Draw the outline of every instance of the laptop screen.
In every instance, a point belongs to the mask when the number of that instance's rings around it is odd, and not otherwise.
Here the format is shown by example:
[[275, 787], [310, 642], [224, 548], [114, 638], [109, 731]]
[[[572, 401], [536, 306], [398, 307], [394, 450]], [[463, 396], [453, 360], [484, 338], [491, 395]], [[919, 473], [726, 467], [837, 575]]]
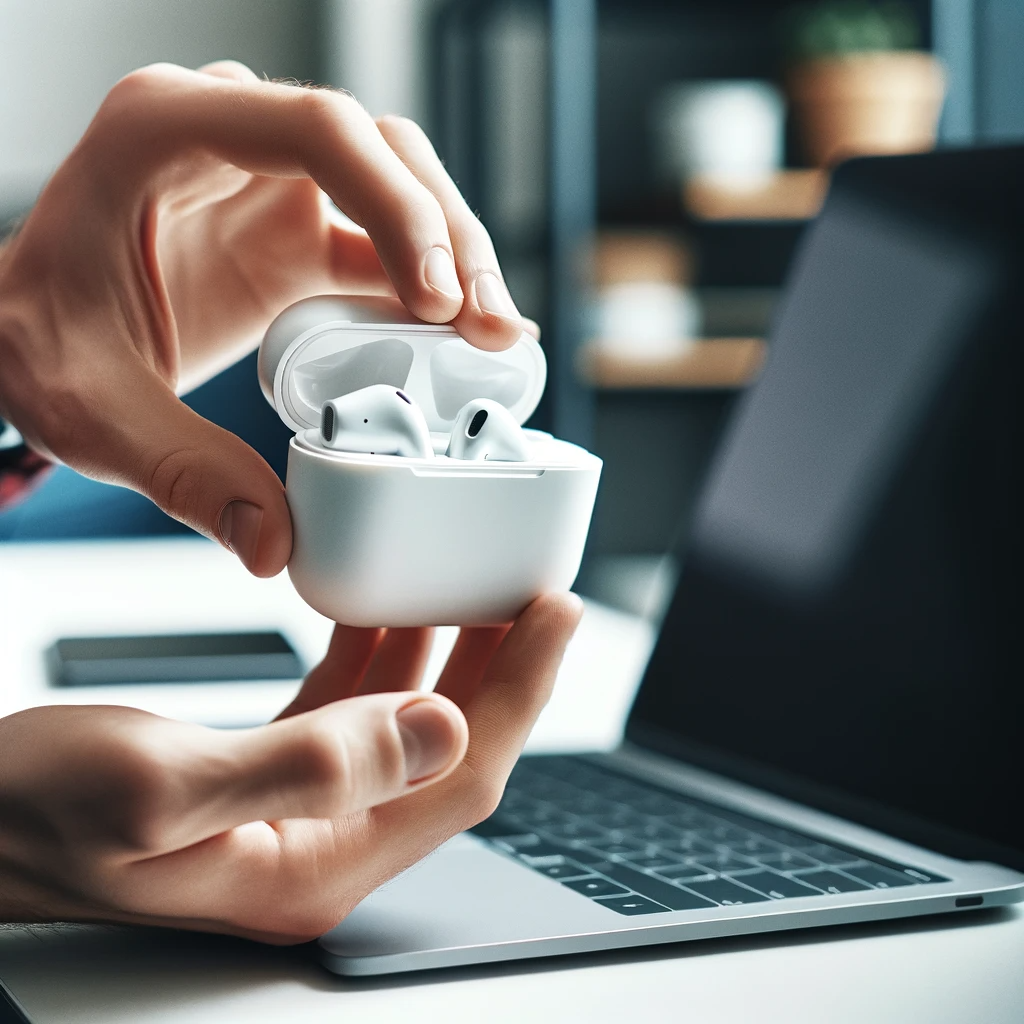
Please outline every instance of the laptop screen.
[[1024, 148], [852, 162], [838, 173], [822, 216], [808, 231], [774, 329], [765, 373], [742, 401], [711, 470], [676, 592], [626, 730], [629, 739], [956, 856], [992, 859], [1024, 869], [1024, 630], [1021, 626], [1024, 442], [1022, 437], [1024, 285], [1018, 253], [1024, 233], [1019, 181], [1024, 180]]

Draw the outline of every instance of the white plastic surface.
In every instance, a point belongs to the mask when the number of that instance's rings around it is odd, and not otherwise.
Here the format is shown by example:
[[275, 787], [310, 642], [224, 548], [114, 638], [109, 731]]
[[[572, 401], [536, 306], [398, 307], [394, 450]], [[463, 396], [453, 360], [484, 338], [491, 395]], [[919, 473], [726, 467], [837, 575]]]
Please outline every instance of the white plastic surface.
[[311, 429], [291, 442], [286, 489], [294, 523], [294, 548], [288, 571], [299, 594], [322, 614], [349, 625], [387, 626], [492, 624], [511, 621], [528, 602], [542, 593], [569, 589], [578, 573], [600, 474], [601, 460], [574, 445], [552, 439], [533, 441], [534, 455], [529, 463], [468, 462], [440, 456], [422, 459], [329, 452], [320, 447], [317, 433]]
[[[601, 472], [602, 461], [579, 447], [534, 431], [527, 431], [530, 458], [525, 462], [467, 461], [445, 457], [448, 436], [459, 409], [474, 398], [500, 401], [520, 424], [531, 415], [543, 391], [547, 368], [540, 345], [527, 335], [505, 353], [489, 353], [470, 347], [451, 327], [422, 324], [393, 301], [322, 297], [305, 300], [283, 312], [269, 328], [258, 358], [263, 393], [297, 434], [290, 446], [286, 489], [294, 527], [294, 547], [288, 570], [297, 591], [316, 611], [337, 621], [356, 626], [470, 625], [508, 622], [539, 594], [569, 589], [579, 569]], [[425, 459], [343, 452], [324, 448], [318, 428], [323, 402], [379, 382], [404, 390], [421, 406], [431, 431], [435, 458]]]
[[525, 332], [513, 347], [501, 352], [485, 352], [470, 345], [449, 325], [427, 324], [412, 317], [396, 300], [328, 297], [306, 299], [285, 310], [270, 327], [259, 352], [259, 377], [265, 395], [287, 425], [297, 432], [318, 425], [324, 402], [374, 384], [388, 384], [407, 392], [421, 408], [431, 431], [449, 431], [461, 407], [474, 398], [486, 398], [501, 402], [521, 424], [534, 412], [546, 383], [546, 361], [540, 345]]

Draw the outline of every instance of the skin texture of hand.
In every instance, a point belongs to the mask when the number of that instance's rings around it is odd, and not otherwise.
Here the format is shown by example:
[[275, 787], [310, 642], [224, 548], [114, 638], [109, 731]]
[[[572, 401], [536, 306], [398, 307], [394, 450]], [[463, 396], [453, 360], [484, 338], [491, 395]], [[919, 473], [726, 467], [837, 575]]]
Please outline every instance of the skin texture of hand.
[[[263, 459], [239, 439], [195, 414], [176, 398], [254, 349], [269, 321], [294, 300], [316, 293], [396, 294], [414, 314], [429, 322], [451, 322], [469, 342], [484, 349], [501, 350], [516, 342], [525, 325], [505, 287], [489, 236], [460, 195], [420, 128], [401, 117], [374, 119], [348, 94], [263, 81], [242, 65], [223, 61], [197, 71], [159, 64], [133, 72], [114, 86], [79, 144], [51, 179], [20, 231], [0, 254], [0, 416], [14, 424], [32, 447], [94, 478], [128, 486], [148, 496], [169, 514], [233, 550], [256, 576], [277, 574], [291, 550], [291, 525], [281, 483]], [[344, 223], [324, 200], [324, 193], [356, 224]]]
[[547, 702], [564, 650], [580, 618], [581, 603], [570, 595], [536, 599], [511, 627], [463, 628], [433, 695], [416, 691], [432, 641], [430, 630], [337, 628], [325, 660], [311, 672], [294, 702], [270, 725], [248, 730], [217, 731], [119, 707], [41, 707], [0, 719], [0, 921], [95, 921], [148, 924], [221, 932], [282, 944], [313, 939], [340, 921], [372, 890], [493, 810], [536, 717]]

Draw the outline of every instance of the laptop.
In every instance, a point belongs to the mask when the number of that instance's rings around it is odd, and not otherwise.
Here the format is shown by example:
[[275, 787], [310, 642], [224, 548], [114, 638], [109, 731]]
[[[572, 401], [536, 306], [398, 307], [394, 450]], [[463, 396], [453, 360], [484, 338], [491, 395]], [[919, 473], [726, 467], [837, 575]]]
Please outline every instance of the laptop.
[[853, 161], [838, 170], [823, 212], [805, 235], [771, 336], [767, 366], [734, 415], [706, 482], [675, 594], [617, 750], [607, 754], [522, 757], [495, 814], [374, 893], [317, 943], [323, 964], [342, 975], [368, 975], [973, 910], [1024, 900], [1024, 694], [1019, 622], [1022, 569], [1022, 388], [1024, 147]]

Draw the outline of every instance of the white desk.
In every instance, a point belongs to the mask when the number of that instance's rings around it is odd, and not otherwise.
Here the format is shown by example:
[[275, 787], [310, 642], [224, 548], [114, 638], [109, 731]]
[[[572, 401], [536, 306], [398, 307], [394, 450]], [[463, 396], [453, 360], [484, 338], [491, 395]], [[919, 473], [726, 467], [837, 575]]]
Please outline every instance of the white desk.
[[[36, 1022], [125, 1022], [328, 1021], [503, 1022], [671, 1020], [730, 1022], [927, 1022], [931, 1024], [1019, 1024], [1024, 1018], [1024, 912], [1015, 909], [949, 919], [841, 929], [361, 981], [338, 979], [314, 964], [302, 949], [281, 950], [223, 938], [137, 929], [66, 926], [0, 928], [0, 976]], [[165, 542], [0, 547], [0, 643], [5, 665], [0, 691], [0, 714], [47, 701], [123, 702], [212, 724], [244, 724], [270, 717], [290, 696], [295, 684], [267, 683], [53, 692], [46, 688], [40, 653], [58, 635], [268, 627], [283, 629], [311, 663], [324, 648], [330, 625], [298, 601], [285, 578], [254, 582], [225, 554], [206, 542]], [[551, 701], [531, 738], [530, 749], [595, 749], [613, 746], [653, 639], [646, 623], [590, 604]], [[453, 635], [444, 632], [429, 671], [437, 672]]]

